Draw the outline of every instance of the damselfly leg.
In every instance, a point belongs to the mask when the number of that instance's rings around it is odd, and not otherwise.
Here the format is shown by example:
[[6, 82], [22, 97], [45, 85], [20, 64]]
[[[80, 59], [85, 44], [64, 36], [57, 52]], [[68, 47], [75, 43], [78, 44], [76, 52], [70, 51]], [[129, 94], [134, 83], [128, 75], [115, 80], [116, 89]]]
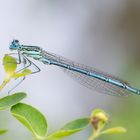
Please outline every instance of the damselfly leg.
[[23, 70], [32, 66], [37, 70], [33, 71], [32, 72], [31, 74], [34, 74], [40, 72], [41, 70], [38, 66], [29, 59], [23, 54], [20, 55], [30, 64], [21, 70]]
[[[18, 66], [22, 64], [23, 64], [23, 68], [22, 68], [15, 72], [18, 72], [16, 73], [21, 72], [28, 68], [31, 68], [32, 65], [36, 70], [31, 73], [32, 74], [34, 74], [40, 72], [40, 70], [38, 66], [36, 65], [30, 60], [25, 56], [22, 54], [21, 55], [18, 51], [18, 53], [14, 53], [6, 54], [12, 56], [16, 59], [17, 63], [15, 63], [19, 65]], [[13, 87], [8, 91], [8, 95], [18, 86], [24, 81], [26, 77], [25, 76], [21, 78], [22, 77], [20, 77], [21, 80]], [[18, 80], [19, 78], [15, 78], [15, 80]]]
[[[24, 77], [26, 76], [22, 77], [22, 79], [13, 87], [8, 91], [8, 95], [17, 87], [24, 81], [26, 77]], [[14, 79], [17, 80], [19, 78]]]

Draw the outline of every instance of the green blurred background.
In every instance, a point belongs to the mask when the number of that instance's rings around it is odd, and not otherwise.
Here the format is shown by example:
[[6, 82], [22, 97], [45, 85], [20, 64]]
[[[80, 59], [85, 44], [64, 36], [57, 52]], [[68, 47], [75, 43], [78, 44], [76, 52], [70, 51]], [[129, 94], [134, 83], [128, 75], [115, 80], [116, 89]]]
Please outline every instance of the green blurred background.
[[[85, 64], [115, 75], [127, 81], [135, 87], [140, 88], [140, 39], [140, 1], [136, 0], [106, 0], [102, 1], [96, 0], [26, 0], [22, 1], [14, 0], [10, 0], [0, 1], [0, 44], [1, 48], [0, 53], [0, 59], [2, 60], [3, 55], [10, 52], [8, 48], [9, 44], [12, 39], [19, 39], [22, 44], [37, 45], [48, 51], [58, 54], [71, 59], [77, 62]], [[140, 103], [140, 96], [133, 96], [126, 98], [114, 97], [91, 91], [75, 82], [57, 68], [48, 66], [48, 67], [36, 62], [41, 69], [41, 73], [28, 77], [25, 82], [14, 91], [24, 91], [28, 93], [28, 96], [25, 102], [34, 106], [44, 113], [48, 119], [49, 127], [49, 133], [59, 128], [67, 122], [80, 117], [88, 116], [92, 109], [97, 108], [102, 108], [111, 115], [109, 127], [118, 125], [124, 126], [128, 130], [127, 134], [100, 137], [101, 140], [129, 140], [133, 139], [138, 140], [140, 136], [139, 132], [140, 128], [140, 113], [139, 109]], [[9, 111], [0, 111], [0, 128], [7, 128], [9, 129], [8, 133], [0, 137], [3, 140], [13, 140], [17, 139], [24, 140], [28, 140], [32, 139], [30, 133], [10, 115]], [[91, 132], [90, 128], [87, 130], [65, 139], [72, 140], [78, 140], [76, 139], [85, 140]], [[4, 75], [2, 64], [0, 67], [1, 82], [2, 82]], [[3, 91], [1, 93], [1, 97], [5, 95], [10, 88], [9, 86]]]

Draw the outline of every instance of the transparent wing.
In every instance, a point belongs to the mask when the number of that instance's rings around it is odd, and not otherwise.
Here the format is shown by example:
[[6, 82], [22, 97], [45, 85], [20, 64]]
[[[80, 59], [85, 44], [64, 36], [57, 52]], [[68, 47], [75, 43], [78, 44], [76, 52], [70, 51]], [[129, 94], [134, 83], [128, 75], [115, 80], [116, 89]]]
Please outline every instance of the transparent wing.
[[111, 84], [104, 81], [102, 81], [98, 79], [91, 77], [88, 76], [77, 72], [66, 69], [63, 69], [64, 71], [65, 72], [71, 77], [81, 84], [88, 88], [99, 92], [102, 93], [110, 95], [119, 96], [126, 96], [130, 94], [129, 91], [123, 88], [121, 88], [117, 86]]
[[[127, 96], [131, 94], [133, 94], [127, 90], [127, 89], [116, 86], [112, 84], [98, 79], [78, 72], [63, 68], [60, 68], [66, 73], [75, 80], [86, 87], [90, 89], [98, 91], [98, 92], [107, 94], [117, 96]], [[93, 68], [77, 63], [74, 62], [70, 60], [60, 56], [50, 53], [46, 53], [47, 57], [48, 58], [55, 61], [63, 63], [79, 68], [93, 73], [97, 73], [109, 78], [111, 78], [120, 82], [127, 85], [129, 84], [116, 77], [107, 73], [99, 71], [99, 70]]]

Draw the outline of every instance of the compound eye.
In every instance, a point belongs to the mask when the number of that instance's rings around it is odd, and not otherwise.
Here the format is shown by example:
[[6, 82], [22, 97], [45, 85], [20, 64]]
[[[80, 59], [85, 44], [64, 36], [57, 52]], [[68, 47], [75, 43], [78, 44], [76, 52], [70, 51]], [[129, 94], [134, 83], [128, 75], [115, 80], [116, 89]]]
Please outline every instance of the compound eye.
[[15, 43], [19, 43], [19, 41], [18, 40], [14, 40]]

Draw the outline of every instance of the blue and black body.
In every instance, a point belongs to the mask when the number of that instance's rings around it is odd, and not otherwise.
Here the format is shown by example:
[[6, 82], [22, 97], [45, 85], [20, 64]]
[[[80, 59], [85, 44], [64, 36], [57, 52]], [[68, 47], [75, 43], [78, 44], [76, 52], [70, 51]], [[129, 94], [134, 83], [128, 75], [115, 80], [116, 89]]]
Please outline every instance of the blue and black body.
[[32, 62], [29, 58], [32, 58], [39, 61], [43, 62], [44, 64], [51, 65], [59, 66], [61, 68], [67, 73], [74, 79], [83, 85], [91, 89], [96, 90], [102, 93], [119, 96], [126, 96], [133, 93], [139, 95], [140, 95], [140, 90], [137, 89], [130, 86], [127, 82], [123, 81], [116, 77], [109, 74], [81, 64], [77, 63], [74, 62], [65, 58], [52, 53], [50, 53], [37, 46], [35, 46], [21, 45], [18, 40], [13, 40], [10, 45], [10, 50], [12, 50], [17, 51], [17, 52], [19, 56], [19, 64], [21, 61], [21, 57], [29, 63], [25, 68], [29, 67], [32, 65], [34, 65], [37, 69], [38, 70], [32, 73], [36, 73], [40, 71], [40, 69], [36, 64]]

